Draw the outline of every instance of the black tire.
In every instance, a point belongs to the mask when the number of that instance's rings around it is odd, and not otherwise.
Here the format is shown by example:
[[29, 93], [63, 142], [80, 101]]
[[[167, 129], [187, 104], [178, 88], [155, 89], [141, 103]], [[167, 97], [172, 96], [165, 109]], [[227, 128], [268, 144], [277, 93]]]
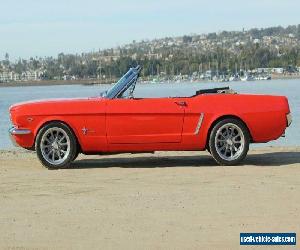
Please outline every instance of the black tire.
[[80, 149], [81, 148], [77, 147], [76, 152], [72, 161], [75, 161], [76, 160], [80, 153]]
[[[35, 146], [38, 158], [42, 164], [44, 166], [49, 169], [67, 168], [73, 160], [77, 157], [79, 152], [76, 138], [72, 130], [68, 126], [63, 123], [59, 122], [51, 122], [42, 127], [39, 132], [36, 139]], [[66, 146], [60, 146], [63, 147], [67, 147], [63, 149], [65, 149], [67, 153], [64, 155], [60, 163], [60, 158], [57, 157], [62, 157], [61, 152], [58, 156], [59, 148], [54, 154], [53, 144], [50, 142], [46, 144], [43, 139], [43, 145], [41, 142], [44, 137], [48, 141], [55, 138], [50, 136], [48, 140], [47, 139], [47, 135], [50, 133], [51, 129], [55, 131], [55, 130], [59, 130], [56, 135], [56, 138], [58, 138], [60, 134], [58, 133], [62, 133], [62, 135], [66, 137]], [[47, 154], [51, 150], [53, 150], [53, 154], [50, 153], [50, 155], [55, 157], [54, 159], [58, 158], [57, 163], [51, 162], [49, 155], [47, 160]], [[46, 148], [42, 149], [42, 145], [50, 149], [46, 152]]]
[[[209, 150], [211, 154], [214, 159], [219, 165], [230, 166], [236, 165], [240, 163], [246, 156], [249, 150], [250, 136], [248, 129], [243, 122], [237, 119], [232, 118], [228, 118], [220, 121], [212, 128], [209, 138]], [[237, 143], [235, 139], [239, 140]], [[226, 133], [227, 127], [228, 129]]]

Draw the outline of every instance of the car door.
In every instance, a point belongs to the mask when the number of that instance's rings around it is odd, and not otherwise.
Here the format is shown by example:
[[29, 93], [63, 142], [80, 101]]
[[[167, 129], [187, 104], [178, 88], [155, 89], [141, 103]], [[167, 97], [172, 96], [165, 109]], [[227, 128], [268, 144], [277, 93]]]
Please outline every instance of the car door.
[[173, 98], [146, 98], [142, 99], [111, 99], [107, 101], [106, 123], [107, 133], [107, 139], [109, 144], [134, 144], [157, 143], [179, 143], [181, 139], [184, 117], [184, 106], [185, 102], [181, 102]]

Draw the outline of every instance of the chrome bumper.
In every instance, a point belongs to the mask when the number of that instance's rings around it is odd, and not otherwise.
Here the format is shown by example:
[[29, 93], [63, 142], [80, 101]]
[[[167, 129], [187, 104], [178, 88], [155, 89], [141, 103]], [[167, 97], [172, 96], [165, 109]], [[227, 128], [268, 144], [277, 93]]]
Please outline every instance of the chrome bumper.
[[[286, 128], [287, 128], [291, 125], [292, 121], [292, 117], [291, 113], [287, 113], [289, 114], [286, 114]], [[285, 137], [285, 130], [284, 132], [281, 136], [281, 137]]]
[[31, 131], [27, 129], [19, 129], [16, 127], [11, 127], [9, 130], [9, 132], [10, 138], [12, 142], [15, 146], [19, 146], [16, 142], [14, 136], [15, 135], [27, 135], [31, 133]]
[[12, 135], [26, 135], [31, 133], [31, 131], [27, 129], [19, 129], [15, 127], [13, 127], [9, 129], [9, 133]]
[[289, 113], [286, 115], [287, 123], [287, 127], [289, 127], [291, 125], [292, 121], [292, 117], [291, 113]]

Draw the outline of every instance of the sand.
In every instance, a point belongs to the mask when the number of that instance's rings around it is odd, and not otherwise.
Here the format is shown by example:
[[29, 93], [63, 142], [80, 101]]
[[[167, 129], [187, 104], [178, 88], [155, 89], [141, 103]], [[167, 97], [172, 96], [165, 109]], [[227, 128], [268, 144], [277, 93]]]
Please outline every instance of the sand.
[[[253, 148], [242, 165], [233, 167], [218, 167], [207, 152], [160, 152], [153, 154], [126, 154], [110, 156], [80, 156], [71, 169], [47, 170], [41, 166], [34, 153], [23, 151], [0, 151], [0, 249], [240, 249], [253, 249], [239, 246], [239, 232], [295, 232], [300, 234], [300, 148], [269, 148]], [[276, 247], [262, 247], [266, 249], [276, 249]]]

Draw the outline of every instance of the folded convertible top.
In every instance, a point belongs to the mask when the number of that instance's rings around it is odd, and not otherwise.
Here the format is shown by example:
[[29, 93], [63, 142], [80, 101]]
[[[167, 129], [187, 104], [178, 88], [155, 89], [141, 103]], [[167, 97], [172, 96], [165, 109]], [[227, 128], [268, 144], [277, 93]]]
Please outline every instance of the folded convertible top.
[[228, 87], [223, 87], [221, 88], [205, 89], [200, 90], [196, 91], [196, 95], [205, 94], [221, 93], [235, 93], [235, 91], [234, 91]]

